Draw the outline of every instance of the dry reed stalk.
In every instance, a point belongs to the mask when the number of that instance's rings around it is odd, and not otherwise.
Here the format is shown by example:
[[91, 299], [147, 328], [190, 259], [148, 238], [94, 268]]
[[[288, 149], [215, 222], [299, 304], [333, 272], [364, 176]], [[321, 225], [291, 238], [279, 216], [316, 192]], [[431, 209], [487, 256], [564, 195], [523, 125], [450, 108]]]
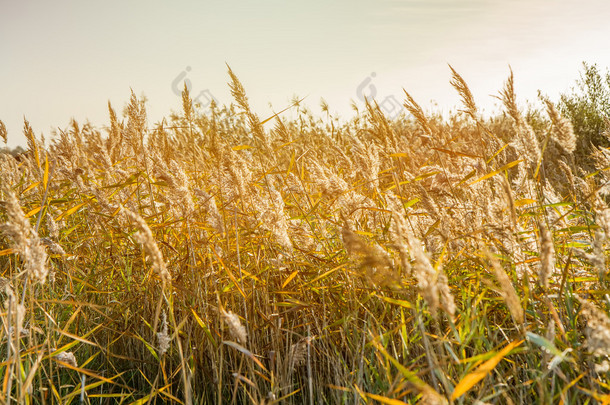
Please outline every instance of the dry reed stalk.
[[[4, 308], [7, 310], [5, 319], [7, 332], [7, 336], [9, 339], [11, 345], [14, 345], [13, 337], [17, 339], [23, 337], [24, 331], [28, 331], [23, 326], [26, 314], [26, 309], [24, 305], [20, 303], [18, 298], [9, 282], [4, 287], [4, 291], [7, 297], [4, 302]], [[17, 349], [13, 346], [13, 351]]]
[[535, 133], [529, 124], [523, 118], [517, 106], [514, 88], [514, 79], [512, 69], [510, 75], [505, 84], [504, 89], [500, 92], [502, 101], [509, 114], [513, 118], [514, 124], [514, 128], [518, 136], [511, 143], [517, 152], [525, 157], [531, 168], [535, 168], [540, 160], [542, 156], [539, 143]]
[[194, 193], [203, 200], [203, 206], [207, 213], [206, 219], [209, 225], [213, 228], [220, 234], [224, 234], [224, 225], [223, 218], [218, 209], [216, 202], [215, 197], [209, 194], [201, 189], [194, 189]]
[[123, 128], [122, 123], [119, 123], [115, 111], [111, 105], [108, 101], [108, 106], [110, 121], [110, 125], [108, 137], [106, 144], [106, 148], [109, 155], [113, 161], [117, 161], [123, 158], [124, 143], [123, 142]]
[[110, 202], [103, 193], [101, 189], [96, 188], [92, 188], [90, 191], [95, 197], [100, 207], [108, 213], [110, 214], [120, 209], [121, 208], [117, 205], [111, 204]]
[[41, 242], [50, 249], [51, 253], [58, 255], [65, 255], [66, 253], [64, 249], [56, 242], [51, 239], [47, 238], [41, 238]]
[[184, 88], [181, 95], [182, 99], [183, 112], [185, 120], [190, 124], [193, 118], [194, 111], [193, 110], [193, 103], [190, 97], [189, 90], [187, 86], [187, 85], [186, 81], [184, 84]]
[[350, 188], [347, 182], [323, 166], [315, 160], [310, 163], [308, 169], [311, 175], [312, 180], [316, 186], [320, 188], [322, 192], [332, 198], [348, 192]]
[[396, 137], [390, 124], [384, 113], [381, 109], [377, 101], [373, 100], [371, 101], [365, 98], [365, 104], [367, 109], [369, 120], [375, 129], [372, 133], [381, 143], [381, 148], [387, 151], [396, 149]]
[[234, 193], [234, 189], [237, 188], [238, 194], [237, 194], [245, 203], [252, 194], [251, 189], [251, 184], [253, 181], [253, 174], [249, 163], [242, 156], [242, 155], [230, 148], [228, 148], [227, 153], [224, 154], [222, 163], [225, 169], [230, 176], [230, 180], [226, 181], [227, 182], [220, 181], [221, 191], [225, 192]]
[[24, 135], [26, 136], [28, 147], [32, 157], [36, 163], [36, 168], [40, 170], [40, 155], [38, 142], [34, 133], [28, 121], [24, 117]]
[[[576, 176], [574, 176], [573, 172], [569, 165], [562, 159], [559, 159], [557, 162], [561, 171], [564, 175], [568, 182], [572, 193], [575, 193], [576, 189]], [[583, 180], [579, 178], [578, 178], [581, 182]]]
[[291, 345], [289, 349], [288, 356], [288, 360], [289, 366], [288, 368], [290, 372], [296, 368], [300, 366], [304, 365], [307, 359], [307, 355], [308, 347], [313, 339], [310, 337], [304, 337], [297, 342]]
[[509, 77], [505, 83], [504, 88], [500, 92], [500, 98], [513, 121], [517, 122], [521, 120], [521, 114], [516, 103], [516, 99], [514, 87], [514, 76], [511, 68]]
[[603, 249], [603, 243], [605, 239], [605, 236], [602, 230], [598, 229], [595, 232], [592, 243], [591, 242], [592, 252], [588, 253], [580, 249], [576, 248], [574, 251], [575, 256], [582, 258], [586, 260], [597, 270], [598, 274], [602, 277], [607, 273], [606, 264], [606, 260], [605, 255]]
[[365, 278], [374, 285], [386, 286], [399, 283], [400, 279], [394, 270], [390, 256], [379, 244], [370, 245], [359, 235], [353, 232], [350, 228], [349, 221], [341, 229], [341, 237], [349, 255], [364, 272]]
[[432, 132], [429, 121], [426, 117], [421, 107], [415, 101], [409, 93], [405, 91], [406, 101], [404, 105], [407, 109], [415, 118], [417, 122], [420, 126], [424, 132], [426, 138], [430, 139]]
[[5, 124], [0, 120], [0, 138], [2, 138], [4, 143], [7, 144], [8, 140], [7, 136], [7, 132]]
[[388, 209], [391, 211], [392, 219], [390, 226], [390, 237], [396, 250], [398, 250], [401, 262], [401, 266], [407, 275], [411, 275], [412, 270], [410, 260], [409, 250], [407, 240], [408, 236], [410, 233], [406, 219], [403, 214], [404, 208], [396, 196], [391, 191], [386, 193], [386, 200]]
[[[339, 214], [349, 218], [366, 220], [366, 224], [371, 229], [375, 227], [375, 222], [377, 218], [375, 214], [377, 207], [374, 201], [368, 197], [353, 190], [351, 190], [346, 193], [339, 195], [335, 200], [331, 207], [332, 208], [337, 210]], [[371, 212], [367, 212], [367, 210], [372, 210]]]
[[551, 233], [544, 223], [540, 220], [539, 224], [540, 234], [540, 257], [539, 280], [542, 287], [547, 291], [549, 286], [549, 277], [554, 276], [555, 266], [555, 253], [553, 241]]
[[19, 253], [25, 264], [25, 269], [29, 277], [32, 281], [44, 284], [48, 275], [47, 260], [47, 254], [41, 241], [38, 234], [24, 215], [18, 200], [14, 193], [7, 186], [2, 183], [1, 187], [7, 197], [5, 204], [6, 211], [9, 221], [0, 227], [13, 241], [12, 248]]
[[542, 154], [537, 137], [532, 127], [524, 121], [520, 121], [516, 126], [517, 138], [520, 142], [516, 144], [515, 148], [518, 152], [523, 154], [530, 166], [530, 168], [535, 168], [542, 159]]
[[95, 153], [97, 160], [102, 162], [104, 168], [103, 172], [104, 178], [108, 181], [112, 182], [116, 176], [116, 172], [110, 155], [105, 147], [101, 147], [98, 152]]
[[316, 237], [312, 235], [311, 230], [311, 225], [307, 221], [299, 219], [288, 219], [288, 224], [290, 232], [290, 237], [292, 241], [293, 239], [295, 245], [300, 247], [300, 249], [307, 251], [311, 251], [315, 250], [317, 246], [317, 242]]
[[602, 364], [596, 364], [596, 370], [598, 373], [607, 372], [610, 367], [608, 361], [610, 358], [610, 319], [606, 313], [590, 302], [582, 298], [577, 297], [581, 304], [581, 314], [585, 320], [586, 344], [592, 355], [601, 358]]
[[292, 242], [288, 233], [289, 226], [287, 220], [284, 210], [285, 206], [282, 195], [274, 186], [271, 179], [268, 179], [268, 192], [254, 199], [253, 202], [259, 215], [263, 228], [269, 230], [279, 245], [288, 253], [292, 253], [294, 249]]
[[500, 294], [505, 302], [516, 325], [519, 326], [523, 325], [525, 317], [524, 316], [524, 311], [520, 300], [510, 279], [496, 257], [486, 250], [485, 253], [492, 266], [492, 270], [494, 275], [497, 280], [500, 287]]
[[610, 237], [610, 210], [604, 201], [597, 192], [593, 204], [596, 216], [595, 221], [600, 227], [604, 231], [605, 240], [608, 240]]
[[592, 147], [593, 154], [592, 152], [591, 156], [593, 159], [595, 168], [599, 171], [602, 176], [601, 186], [596, 194], [598, 194], [602, 196], [606, 196], [610, 195], [610, 177], [607, 173], [607, 171], [610, 166], [610, 149], [606, 148], [601, 148]]
[[154, 170], [158, 178], [166, 181], [171, 189], [168, 199], [172, 202], [172, 208], [180, 208], [183, 214], [189, 216], [195, 209], [191, 192], [189, 188], [190, 182], [186, 174], [180, 165], [173, 160], [170, 163], [168, 168], [161, 159], [158, 155], [154, 161]]
[[464, 104], [465, 108], [463, 111], [467, 113], [473, 120], [478, 121], [478, 111], [475, 103], [474, 98], [468, 86], [463, 78], [450, 66], [449, 66], [452, 72], [451, 84], [458, 92], [462, 99], [462, 103]]
[[2, 177], [1, 181], [7, 184], [16, 184], [22, 176], [23, 168], [21, 168], [19, 162], [11, 155], [7, 153], [0, 153], [0, 173], [2, 173]]
[[57, 239], [59, 236], [59, 229], [58, 225], [52, 216], [49, 211], [47, 211], [45, 216], [46, 224], [49, 236], [54, 239]]
[[341, 235], [343, 243], [347, 251], [350, 256], [355, 256], [363, 253], [368, 251], [368, 246], [362, 237], [354, 233], [348, 223], [341, 228]]
[[146, 130], [146, 112], [145, 105], [143, 100], [138, 100], [132, 89], [129, 106], [126, 107], [128, 121], [124, 133], [124, 138], [131, 147], [132, 151], [138, 162], [143, 158], [145, 159], [149, 154], [144, 152], [144, 134]]
[[576, 136], [571, 121], [561, 116], [552, 102], [549, 99], [545, 98], [543, 100], [546, 105], [548, 114], [551, 120], [553, 127], [551, 134], [551, 137], [556, 140], [563, 150], [569, 154], [573, 153], [576, 148]]
[[171, 282], [171, 276], [167, 268], [161, 252], [150, 229], [142, 217], [138, 214], [124, 207], [121, 207], [121, 212], [135, 223], [138, 230], [134, 235], [137, 241], [141, 243], [147, 255], [151, 260], [153, 269], [161, 279], [164, 286]]
[[442, 268], [438, 270], [438, 274], [437, 283], [439, 292], [440, 304], [441, 308], [449, 315], [452, 320], [455, 320], [455, 314], [457, 309], [454, 298], [450, 290], [448, 283], [448, 278]]
[[380, 168], [379, 147], [374, 143], [370, 143], [366, 145], [356, 136], [353, 137], [354, 146], [352, 152], [360, 166], [356, 169], [361, 172], [366, 180], [367, 181], [366, 186], [373, 190], [377, 189], [379, 185], [379, 174]]
[[266, 150], [270, 150], [269, 140], [258, 117], [251, 111], [244, 87], [243, 86], [237, 77], [233, 72], [230, 67], [227, 66], [229, 75], [231, 79], [230, 87], [231, 93], [237, 103], [244, 111], [248, 120], [249, 125], [254, 137], [260, 141], [265, 151]]
[[512, 189], [508, 180], [505, 176], [502, 176], [501, 185], [504, 192], [504, 199], [506, 206], [509, 211], [511, 228], [512, 231], [515, 232], [517, 228], [517, 216], [514, 199], [513, 193]]
[[447, 301], [447, 298], [451, 297], [451, 299], [442, 308], [453, 318], [455, 314], [455, 304], [452, 305], [452, 297], [446, 285], [447, 277], [439, 277], [439, 273], [433, 267], [428, 256], [424, 252], [420, 241], [410, 234], [407, 240], [411, 254], [414, 259], [413, 274], [418, 283], [418, 288], [422, 296], [428, 305], [432, 314], [436, 316], [438, 309], [441, 305], [440, 295], [442, 290], [443, 295], [448, 294], [448, 297], [444, 296], [442, 300]]

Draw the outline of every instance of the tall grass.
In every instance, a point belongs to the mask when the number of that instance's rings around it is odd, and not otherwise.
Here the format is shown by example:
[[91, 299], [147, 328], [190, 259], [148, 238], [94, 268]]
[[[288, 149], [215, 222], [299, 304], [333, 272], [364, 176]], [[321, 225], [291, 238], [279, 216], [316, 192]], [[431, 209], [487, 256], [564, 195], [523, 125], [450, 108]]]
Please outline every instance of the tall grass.
[[490, 119], [482, 118], [465, 80], [453, 69], [452, 83], [463, 100], [464, 110], [446, 120], [427, 114], [407, 92], [405, 106], [412, 115], [390, 122], [374, 102], [345, 125], [327, 111], [321, 119], [295, 102], [296, 120], [259, 118], [250, 108], [244, 87], [229, 68], [230, 87], [237, 104], [197, 112], [185, 87], [182, 99], [183, 111], [149, 127], [144, 103], [133, 94], [121, 120], [109, 104], [110, 124], [105, 132], [75, 122], [46, 146], [25, 121], [28, 151], [18, 156], [0, 154], [2, 195], [0, 251], [2, 282], [1, 402], [54, 403], [330, 403], [609, 403], [610, 331], [606, 250], [610, 228], [610, 208], [606, 205], [608, 150], [597, 149], [595, 173], [572, 155], [578, 139], [551, 101], [544, 100], [549, 119], [532, 120], [517, 107], [512, 72], [499, 96], [507, 113]]

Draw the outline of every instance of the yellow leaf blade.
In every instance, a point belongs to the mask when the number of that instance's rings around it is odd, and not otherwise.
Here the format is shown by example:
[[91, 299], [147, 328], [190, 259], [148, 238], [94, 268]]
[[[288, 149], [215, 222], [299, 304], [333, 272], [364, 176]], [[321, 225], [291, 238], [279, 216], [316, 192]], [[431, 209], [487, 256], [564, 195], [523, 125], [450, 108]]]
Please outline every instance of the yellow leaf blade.
[[367, 393], [365, 395], [368, 397], [384, 404], [391, 405], [405, 405], [406, 403], [402, 401], [395, 399], [389, 398], [379, 395]]
[[523, 159], [519, 159], [521, 160], [516, 160], [505, 165], [500, 168], [489, 173], [483, 176], [469, 184], [469, 185], [473, 185], [474, 184], [492, 177], [502, 172], [515, 166], [523, 161]]
[[9, 248], [0, 251], [0, 256], [4, 256], [9, 255], [14, 253], [14, 250], [10, 248]]
[[67, 210], [58, 217], [57, 216], [56, 221], [58, 221], [64, 219], [69, 216], [73, 214], [77, 211], [82, 207], [88, 203], [85, 202], [80, 204], [79, 204]]
[[489, 158], [486, 162], [489, 163], [498, 155], [507, 147], [511, 144], [507, 143], [504, 145]]
[[241, 145], [239, 145], [232, 147], [232, 150], [237, 151], [248, 149], [252, 148], [252, 146], [245, 144]]
[[293, 271], [282, 285], [282, 289], [286, 287], [290, 282], [291, 281], [295, 278], [298, 273], [298, 271]]
[[46, 191], [47, 188], [49, 176], [49, 166], [48, 155], [45, 154], [44, 174], [43, 175], [43, 187]]
[[33, 209], [24, 216], [27, 218], [29, 218], [36, 214], [40, 211], [42, 207], [40, 206]]
[[26, 188], [21, 194], [25, 194], [26, 193], [40, 184], [40, 181], [33, 183]]
[[235, 342], [229, 341], [223, 341], [222, 343], [228, 346], [232, 347], [237, 350], [244, 354], [248, 357], [254, 362], [262, 369], [266, 371], [267, 370], [261, 362], [256, 357], [252, 352]]
[[454, 400], [464, 394], [491, 372], [508, 353], [521, 344], [524, 340], [511, 342], [491, 358], [483, 363], [474, 371], [468, 374], [463, 378], [460, 381], [456, 386], [450, 398]]
[[536, 203], [538, 201], [531, 199], [530, 199], [524, 198], [526, 199], [522, 199], [515, 201], [515, 207], [519, 207], [527, 205]]

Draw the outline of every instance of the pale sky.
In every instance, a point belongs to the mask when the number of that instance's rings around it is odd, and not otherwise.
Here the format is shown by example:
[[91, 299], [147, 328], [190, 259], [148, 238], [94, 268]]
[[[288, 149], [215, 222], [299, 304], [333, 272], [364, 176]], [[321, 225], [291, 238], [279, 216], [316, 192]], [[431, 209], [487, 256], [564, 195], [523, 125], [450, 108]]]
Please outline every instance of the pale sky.
[[305, 104], [320, 115], [320, 97], [324, 97], [333, 111], [347, 117], [351, 114], [350, 101], [375, 92], [377, 101], [402, 100], [403, 87], [426, 109], [446, 112], [456, 108], [460, 99], [450, 85], [449, 63], [466, 79], [479, 105], [488, 112], [494, 111], [495, 99], [512, 66], [517, 94], [522, 103], [536, 100], [538, 88], [553, 98], [573, 86], [581, 69], [581, 62], [597, 63], [603, 70], [610, 66], [609, 29], [610, 3], [605, 0], [454, 0], [300, 1], [101, 1], [0, 1], [0, 119], [6, 123], [10, 146], [24, 144], [23, 117], [27, 117], [37, 134], [43, 133], [48, 139], [53, 128], [66, 128], [73, 117], [81, 124], [88, 120], [98, 128], [108, 124], [107, 100], [120, 112], [129, 99], [131, 87], [138, 96], [146, 94], [150, 126], [182, 105], [172, 82], [189, 79], [193, 97], [212, 95], [221, 103], [231, 103], [226, 63], [230, 65], [244, 85], [254, 110], [264, 119], [269, 115], [286, 107], [294, 95], [307, 96]]

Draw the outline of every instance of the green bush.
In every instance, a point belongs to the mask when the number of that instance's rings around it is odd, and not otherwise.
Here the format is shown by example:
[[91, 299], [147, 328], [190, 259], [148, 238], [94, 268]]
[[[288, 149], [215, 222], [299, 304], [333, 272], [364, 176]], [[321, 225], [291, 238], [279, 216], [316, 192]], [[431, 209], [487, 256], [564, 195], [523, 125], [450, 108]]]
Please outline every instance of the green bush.
[[576, 155], [581, 157], [590, 155], [592, 146], [610, 147], [610, 141], [604, 136], [604, 132], [608, 127], [608, 119], [610, 115], [610, 74], [607, 69], [604, 75], [596, 65], [583, 62], [583, 71], [580, 78], [577, 82], [577, 87], [572, 89], [571, 93], [565, 93], [561, 95], [559, 106], [561, 113], [572, 121], [575, 132], [578, 137]]

